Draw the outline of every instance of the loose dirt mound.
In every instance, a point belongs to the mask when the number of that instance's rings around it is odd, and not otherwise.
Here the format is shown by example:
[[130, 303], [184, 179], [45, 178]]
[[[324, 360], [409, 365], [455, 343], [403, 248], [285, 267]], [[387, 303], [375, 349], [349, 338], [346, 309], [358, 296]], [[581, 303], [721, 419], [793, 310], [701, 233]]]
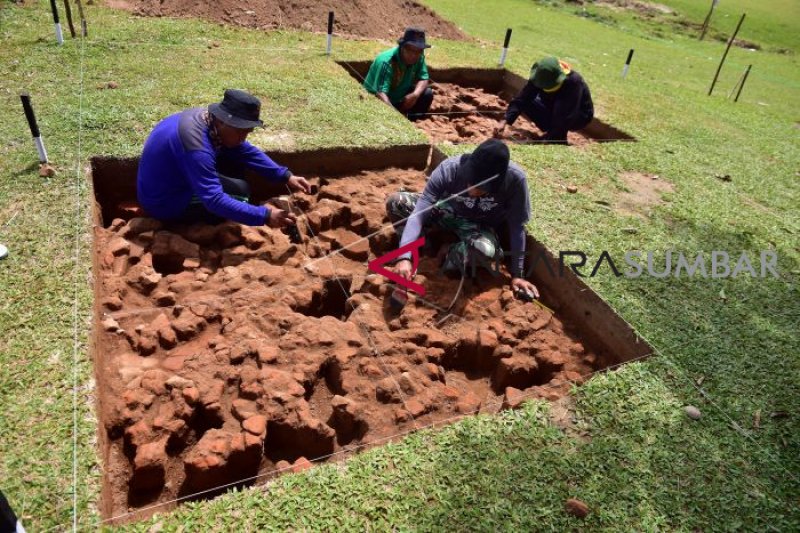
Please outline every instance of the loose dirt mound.
[[327, 32], [328, 11], [335, 11], [335, 34], [395, 40], [400, 37], [405, 26], [413, 25], [425, 28], [429, 37], [456, 40], [466, 40], [467, 36], [451, 23], [441, 18], [428, 8], [410, 0], [328, 0], [320, 3], [310, 0], [292, 0], [288, 2], [273, 0], [221, 0], [216, 2], [187, 0], [108, 0], [107, 4], [112, 7], [124, 9], [143, 16], [197, 17], [246, 27], [270, 30], [284, 28], [294, 28], [315, 32]]
[[663, 203], [662, 195], [674, 192], [674, 187], [671, 183], [661, 180], [658, 176], [633, 172], [623, 172], [620, 177], [629, 190], [620, 194], [616, 207], [617, 211], [626, 215], [645, 218], [654, 207]]
[[[448, 320], [430, 305], [412, 298], [399, 315], [390, 312], [386, 296], [391, 287], [379, 275], [369, 274], [365, 262], [396, 247], [396, 239], [384, 213], [385, 196], [399, 189], [421, 190], [426, 178], [420, 171], [392, 169], [331, 180], [312, 179], [319, 189], [313, 196], [295, 195], [295, 208], [307, 213], [299, 220], [304, 243], [293, 245], [282, 231], [231, 224], [180, 226], [167, 229], [151, 218], [116, 219], [109, 227], [95, 230], [100, 326], [96, 340], [96, 363], [100, 393], [100, 418], [106, 433], [106, 489], [104, 511], [107, 516], [284, 468], [303, 469], [313, 459], [350, 451], [374, 441], [457, 416], [517, 406], [526, 397], [557, 399], [603, 363], [561, 321], [539, 306], [515, 300], [507, 287], [508, 277], [485, 275], [479, 285], [469, 281]], [[438, 274], [436, 257], [424, 257], [417, 280], [424, 285], [431, 304], [447, 308], [459, 284]]]
[[[414, 123], [427, 133], [433, 142], [470, 143], [479, 143], [491, 137], [495, 126], [503, 118], [509, 102], [497, 95], [488, 92], [480, 88], [466, 87], [450, 83], [436, 83], [433, 87], [435, 95], [429, 116]], [[512, 127], [506, 127], [505, 138], [512, 142], [542, 142], [543, 133], [531, 122], [521, 115]], [[569, 132], [568, 137], [569, 144], [580, 145], [590, 143], [591, 139], [577, 132]]]

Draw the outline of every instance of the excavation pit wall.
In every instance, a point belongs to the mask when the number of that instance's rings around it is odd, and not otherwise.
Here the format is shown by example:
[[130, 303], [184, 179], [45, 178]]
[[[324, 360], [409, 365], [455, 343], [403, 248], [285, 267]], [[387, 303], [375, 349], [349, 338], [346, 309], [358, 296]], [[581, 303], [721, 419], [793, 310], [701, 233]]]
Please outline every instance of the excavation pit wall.
[[[540, 289], [545, 307], [513, 299], [506, 274], [467, 281], [449, 316], [441, 311], [453, 301], [459, 283], [437, 272], [446, 243], [422, 257], [417, 281], [427, 289], [424, 299], [412, 296], [399, 314], [389, 307], [388, 296], [392, 289], [386, 279], [367, 270], [367, 262], [396, 248], [398, 240], [385, 215], [385, 196], [400, 189], [422, 191], [426, 166], [445, 157], [424, 145], [378, 150], [333, 150], [269, 155], [312, 181], [314, 194], [294, 196], [303, 243], [294, 245], [281, 230], [235, 224], [171, 226], [138, 215], [134, 206], [136, 159], [94, 158], [91, 170], [95, 196], [94, 264], [95, 300], [92, 351], [98, 387], [99, 432], [104, 469], [101, 511], [105, 518], [139, 519], [164, 508], [151, 506], [202, 492], [202, 498], [217, 495], [219, 486], [266, 481], [273, 473], [302, 470], [312, 461], [340, 458], [409, 431], [476, 413], [494, 413], [532, 398], [556, 400], [598, 370], [649, 354], [650, 349], [599, 297], [568, 271], [562, 279], [537, 269], [532, 279]], [[278, 192], [250, 176], [256, 202]], [[550, 253], [529, 238], [530, 249]]]
[[[527, 80], [516, 74], [505, 69], [439, 68], [428, 67], [434, 95], [432, 107], [424, 118], [414, 121], [414, 125], [425, 132], [434, 144], [447, 143], [455, 144], [466, 143], [477, 144], [491, 137], [497, 122], [503, 118], [509, 103], [524, 86]], [[585, 128], [568, 134], [568, 144], [579, 146], [597, 142], [626, 141], [635, 141], [634, 137], [596, 118]], [[507, 142], [521, 144], [546, 144], [541, 131], [522, 114], [514, 124], [505, 129]], [[339, 61], [339, 65], [361, 84], [372, 64], [368, 61]]]

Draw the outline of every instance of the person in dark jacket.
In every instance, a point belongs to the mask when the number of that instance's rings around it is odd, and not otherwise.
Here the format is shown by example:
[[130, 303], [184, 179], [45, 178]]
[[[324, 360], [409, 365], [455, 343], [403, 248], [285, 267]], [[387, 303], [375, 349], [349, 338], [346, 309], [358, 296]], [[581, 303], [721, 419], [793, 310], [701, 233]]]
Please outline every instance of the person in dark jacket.
[[512, 125], [522, 113], [545, 133], [542, 140], [557, 143], [567, 143], [567, 132], [579, 130], [587, 126], [594, 116], [593, 104], [589, 88], [579, 73], [571, 69], [569, 64], [554, 57], [547, 57], [533, 64], [529, 81], [522, 90], [510, 103], [503, 119], [499, 122], [494, 131], [495, 136], [502, 137], [507, 125]]
[[216, 223], [229, 220], [252, 226], [268, 224], [272, 227], [287, 227], [296, 223], [295, 215], [278, 207], [258, 206], [249, 203], [250, 189], [246, 181], [240, 178], [247, 167], [272, 182], [283, 184], [292, 191], [310, 192], [310, 185], [305, 178], [292, 175], [288, 168], [277, 164], [262, 151], [246, 141], [246, 137], [257, 127], [261, 127], [259, 99], [241, 90], [230, 89], [225, 91], [222, 102], [212, 104], [207, 107], [194, 108], [169, 116], [157, 124], [145, 143], [137, 174], [137, 197], [147, 215], [164, 221], [188, 223], [197, 222]]
[[[434, 170], [421, 194], [403, 191], [391, 194], [386, 201], [387, 214], [397, 229], [401, 231], [400, 248], [414, 241], [422, 234], [434, 228], [454, 233], [459, 239], [448, 250], [443, 266], [444, 273], [465, 275], [471, 257], [479, 257], [484, 264], [496, 261], [504, 255], [500, 247], [498, 232], [502, 226], [508, 227], [511, 259], [510, 266], [512, 290], [538, 298], [538, 289], [524, 277], [525, 243], [525, 225], [530, 218], [531, 212], [530, 199], [526, 176], [522, 168], [510, 161], [509, 148], [500, 140], [490, 139], [480, 144], [473, 153], [447, 158]], [[411, 281], [414, 275], [411, 252], [406, 252], [395, 264], [395, 273]]]

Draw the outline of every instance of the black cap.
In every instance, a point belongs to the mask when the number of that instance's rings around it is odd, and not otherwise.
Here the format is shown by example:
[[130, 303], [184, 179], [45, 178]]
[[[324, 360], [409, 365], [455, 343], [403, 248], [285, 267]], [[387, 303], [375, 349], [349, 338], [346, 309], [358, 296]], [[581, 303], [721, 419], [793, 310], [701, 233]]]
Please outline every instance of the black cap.
[[462, 157], [459, 171], [465, 178], [469, 186], [477, 186], [482, 190], [489, 192], [496, 192], [501, 188], [509, 165], [510, 153], [506, 144], [497, 139], [489, 139], [480, 144], [475, 151]]
[[259, 118], [261, 103], [258, 98], [244, 91], [236, 89], [227, 89], [224, 93], [223, 100], [219, 103], [214, 103], [209, 106], [209, 112], [215, 117], [226, 124], [235, 128], [244, 129], [249, 129], [263, 126], [263, 122]]
[[405, 45], [409, 45], [421, 49], [429, 48], [432, 46], [426, 43], [425, 31], [421, 28], [415, 27], [409, 27], [405, 29], [403, 37], [398, 40], [398, 44], [402, 46]]

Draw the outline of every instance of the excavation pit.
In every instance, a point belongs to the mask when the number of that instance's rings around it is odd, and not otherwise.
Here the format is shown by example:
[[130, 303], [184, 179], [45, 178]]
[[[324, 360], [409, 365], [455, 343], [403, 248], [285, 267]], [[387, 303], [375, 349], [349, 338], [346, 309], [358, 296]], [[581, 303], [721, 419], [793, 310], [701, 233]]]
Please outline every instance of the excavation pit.
[[[457, 68], [437, 69], [428, 67], [434, 93], [434, 100], [428, 114], [413, 123], [427, 134], [432, 143], [466, 143], [477, 144], [491, 137], [495, 125], [503, 118], [509, 103], [524, 86], [527, 80], [516, 74], [504, 69], [483, 69]], [[635, 141], [632, 136], [596, 118], [585, 128], [568, 134], [568, 144], [579, 146], [597, 142], [624, 141]], [[513, 125], [506, 128], [505, 140], [510, 143], [521, 144], [546, 144], [541, 131], [522, 114]], [[361, 84], [372, 63], [367, 61], [342, 62], [337, 63]]]
[[[494, 413], [533, 398], [556, 400], [597, 371], [648, 354], [651, 350], [599, 297], [568, 271], [562, 279], [536, 269], [532, 278], [542, 292], [543, 306], [516, 300], [508, 289], [508, 274], [468, 281], [449, 314], [441, 312], [453, 301], [459, 282], [441, 276], [435, 250], [422, 258], [417, 281], [426, 287], [425, 299], [412, 296], [399, 314], [388, 305], [389, 281], [367, 270], [367, 262], [396, 248], [398, 240], [385, 215], [384, 198], [399, 189], [422, 190], [430, 147], [415, 146], [381, 150], [338, 150], [270, 155], [314, 183], [314, 195], [295, 195], [303, 243], [293, 244], [281, 230], [232, 224], [167, 226], [137, 214], [134, 203], [136, 160], [97, 158], [91, 162], [96, 205], [94, 242], [95, 316], [92, 351], [98, 387], [98, 413], [104, 472], [101, 510], [106, 519], [132, 512], [125, 520], [139, 519], [165, 507], [152, 507], [204, 491], [203, 498], [218, 494], [217, 487], [263, 482], [275, 473], [304, 469], [309, 461], [337, 459], [416, 429], [476, 413]], [[249, 176], [257, 201], [267, 200], [273, 192]], [[549, 254], [534, 239], [528, 239], [531, 252]], [[434, 149], [434, 162], [443, 155]]]

